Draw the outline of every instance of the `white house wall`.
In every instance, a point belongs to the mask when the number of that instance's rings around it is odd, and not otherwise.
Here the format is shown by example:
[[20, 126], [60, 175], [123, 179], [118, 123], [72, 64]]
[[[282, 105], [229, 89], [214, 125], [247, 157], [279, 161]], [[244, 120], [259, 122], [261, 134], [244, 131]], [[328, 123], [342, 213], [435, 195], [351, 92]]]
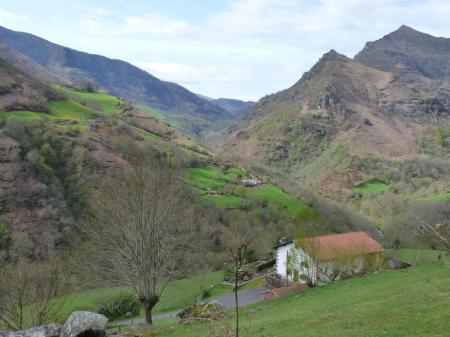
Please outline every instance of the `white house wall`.
[[[316, 276], [317, 278], [316, 270], [316, 266], [314, 261], [309, 254], [306, 253], [303, 249], [294, 247], [290, 250], [289, 254], [293, 257], [291, 258], [292, 262], [292, 268], [298, 272], [300, 279], [299, 283], [306, 283], [310, 280], [314, 285], [316, 282]], [[294, 281], [294, 275], [291, 275], [289, 281]]]
[[294, 243], [292, 243], [277, 248], [276, 252], [277, 254], [276, 262], [276, 266], [277, 274], [281, 276], [282, 278], [286, 279], [287, 277], [287, 272], [286, 274], [287, 268], [287, 255], [290, 250], [295, 247]]
[[[293, 269], [297, 270], [300, 277], [300, 282], [303, 283], [307, 280], [311, 281], [315, 284], [323, 284], [349, 277], [363, 273], [366, 266], [364, 256], [358, 256], [342, 260], [338, 259], [337, 260], [323, 261], [315, 263], [309, 255], [300, 248], [296, 248], [294, 243], [293, 243], [277, 248], [276, 253], [276, 266], [277, 274], [287, 281], [292, 282], [294, 281], [294, 274]], [[289, 276], [287, 273], [288, 254], [291, 256], [290, 260], [292, 272]], [[308, 263], [302, 263], [306, 261]]]
[[[289, 282], [293, 282], [294, 276], [293, 274], [289, 275], [287, 273], [287, 269], [288, 255], [291, 256], [292, 263], [291, 268], [297, 270], [302, 280], [301, 283], [305, 283], [307, 279], [311, 279], [313, 283], [315, 283], [316, 277], [316, 270], [314, 262], [310, 256], [300, 248], [296, 248], [294, 243], [293, 243], [277, 248], [277, 264], [276, 262], [277, 274], [279, 275], [284, 279], [288, 280]], [[302, 266], [302, 262], [307, 262], [307, 266]]]

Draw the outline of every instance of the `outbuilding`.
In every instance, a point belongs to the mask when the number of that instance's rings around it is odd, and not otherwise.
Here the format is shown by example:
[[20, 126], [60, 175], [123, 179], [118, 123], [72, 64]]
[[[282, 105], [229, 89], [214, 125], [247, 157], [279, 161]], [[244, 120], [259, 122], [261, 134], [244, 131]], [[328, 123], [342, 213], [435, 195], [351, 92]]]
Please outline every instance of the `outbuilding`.
[[284, 279], [289, 283], [308, 283], [314, 285], [328, 283], [368, 272], [372, 272], [383, 268], [384, 264], [384, 247], [366, 233], [362, 231], [357, 232], [311, 237], [286, 242], [280, 245], [276, 249], [276, 268], [278, 276]]

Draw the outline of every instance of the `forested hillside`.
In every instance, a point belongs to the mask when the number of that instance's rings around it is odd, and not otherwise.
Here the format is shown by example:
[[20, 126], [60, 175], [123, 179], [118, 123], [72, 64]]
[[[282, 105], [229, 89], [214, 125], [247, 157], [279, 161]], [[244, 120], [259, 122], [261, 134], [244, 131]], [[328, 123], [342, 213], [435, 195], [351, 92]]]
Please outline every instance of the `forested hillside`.
[[[426, 77], [419, 73], [404, 73], [396, 68], [379, 70], [370, 66], [376, 55], [374, 42], [354, 60], [333, 51], [325, 54], [309, 72], [305, 73], [299, 81], [290, 88], [263, 98], [247, 113], [243, 120], [221, 133], [223, 154], [249, 165], [259, 164], [270, 171], [282, 173], [307, 190], [350, 206], [360, 213], [372, 218], [382, 227], [393, 218], [405, 215], [408, 204], [428, 200], [445, 200], [449, 189], [450, 173], [449, 163], [450, 145], [450, 111], [448, 97], [450, 83], [445, 80]], [[380, 43], [404, 46], [402, 38], [396, 39], [406, 28], [386, 38]], [[395, 57], [391, 53], [385, 52], [383, 58]], [[408, 43], [412, 45], [416, 40], [410, 39]], [[443, 40], [429, 36], [425, 36], [430, 39]]]

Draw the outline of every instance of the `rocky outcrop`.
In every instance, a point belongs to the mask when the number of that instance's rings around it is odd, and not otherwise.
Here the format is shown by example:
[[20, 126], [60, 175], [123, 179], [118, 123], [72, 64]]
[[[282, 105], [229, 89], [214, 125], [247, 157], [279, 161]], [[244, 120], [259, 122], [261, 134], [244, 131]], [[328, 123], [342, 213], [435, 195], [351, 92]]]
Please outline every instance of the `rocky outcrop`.
[[105, 331], [108, 320], [105, 316], [98, 314], [90, 312], [82, 311], [77, 311], [72, 313], [66, 321], [63, 327], [60, 337], [98, 337], [105, 336]]
[[84, 311], [74, 311], [69, 317], [63, 326], [54, 323], [44, 326], [34, 327], [27, 330], [19, 331], [0, 332], [0, 337], [101, 337], [106, 335], [106, 327], [108, 320], [105, 316], [95, 313]]
[[61, 333], [62, 326], [58, 324], [51, 324], [46, 326], [34, 327], [30, 329], [21, 331], [9, 332], [0, 332], [0, 337], [59, 337]]

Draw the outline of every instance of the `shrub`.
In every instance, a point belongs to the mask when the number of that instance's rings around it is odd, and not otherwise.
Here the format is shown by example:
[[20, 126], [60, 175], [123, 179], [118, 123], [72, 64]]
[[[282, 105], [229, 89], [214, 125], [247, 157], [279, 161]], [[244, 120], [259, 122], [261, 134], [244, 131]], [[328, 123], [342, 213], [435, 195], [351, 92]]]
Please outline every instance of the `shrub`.
[[202, 300], [204, 300], [210, 297], [211, 297], [211, 290], [213, 290], [209, 287], [205, 289], [203, 289], [201, 296]]
[[98, 312], [99, 313], [105, 316], [110, 320], [117, 319], [121, 317], [128, 316], [132, 317], [137, 316], [140, 312], [141, 307], [139, 302], [135, 295], [128, 293], [124, 292], [116, 295], [110, 298], [105, 299], [100, 302]]

